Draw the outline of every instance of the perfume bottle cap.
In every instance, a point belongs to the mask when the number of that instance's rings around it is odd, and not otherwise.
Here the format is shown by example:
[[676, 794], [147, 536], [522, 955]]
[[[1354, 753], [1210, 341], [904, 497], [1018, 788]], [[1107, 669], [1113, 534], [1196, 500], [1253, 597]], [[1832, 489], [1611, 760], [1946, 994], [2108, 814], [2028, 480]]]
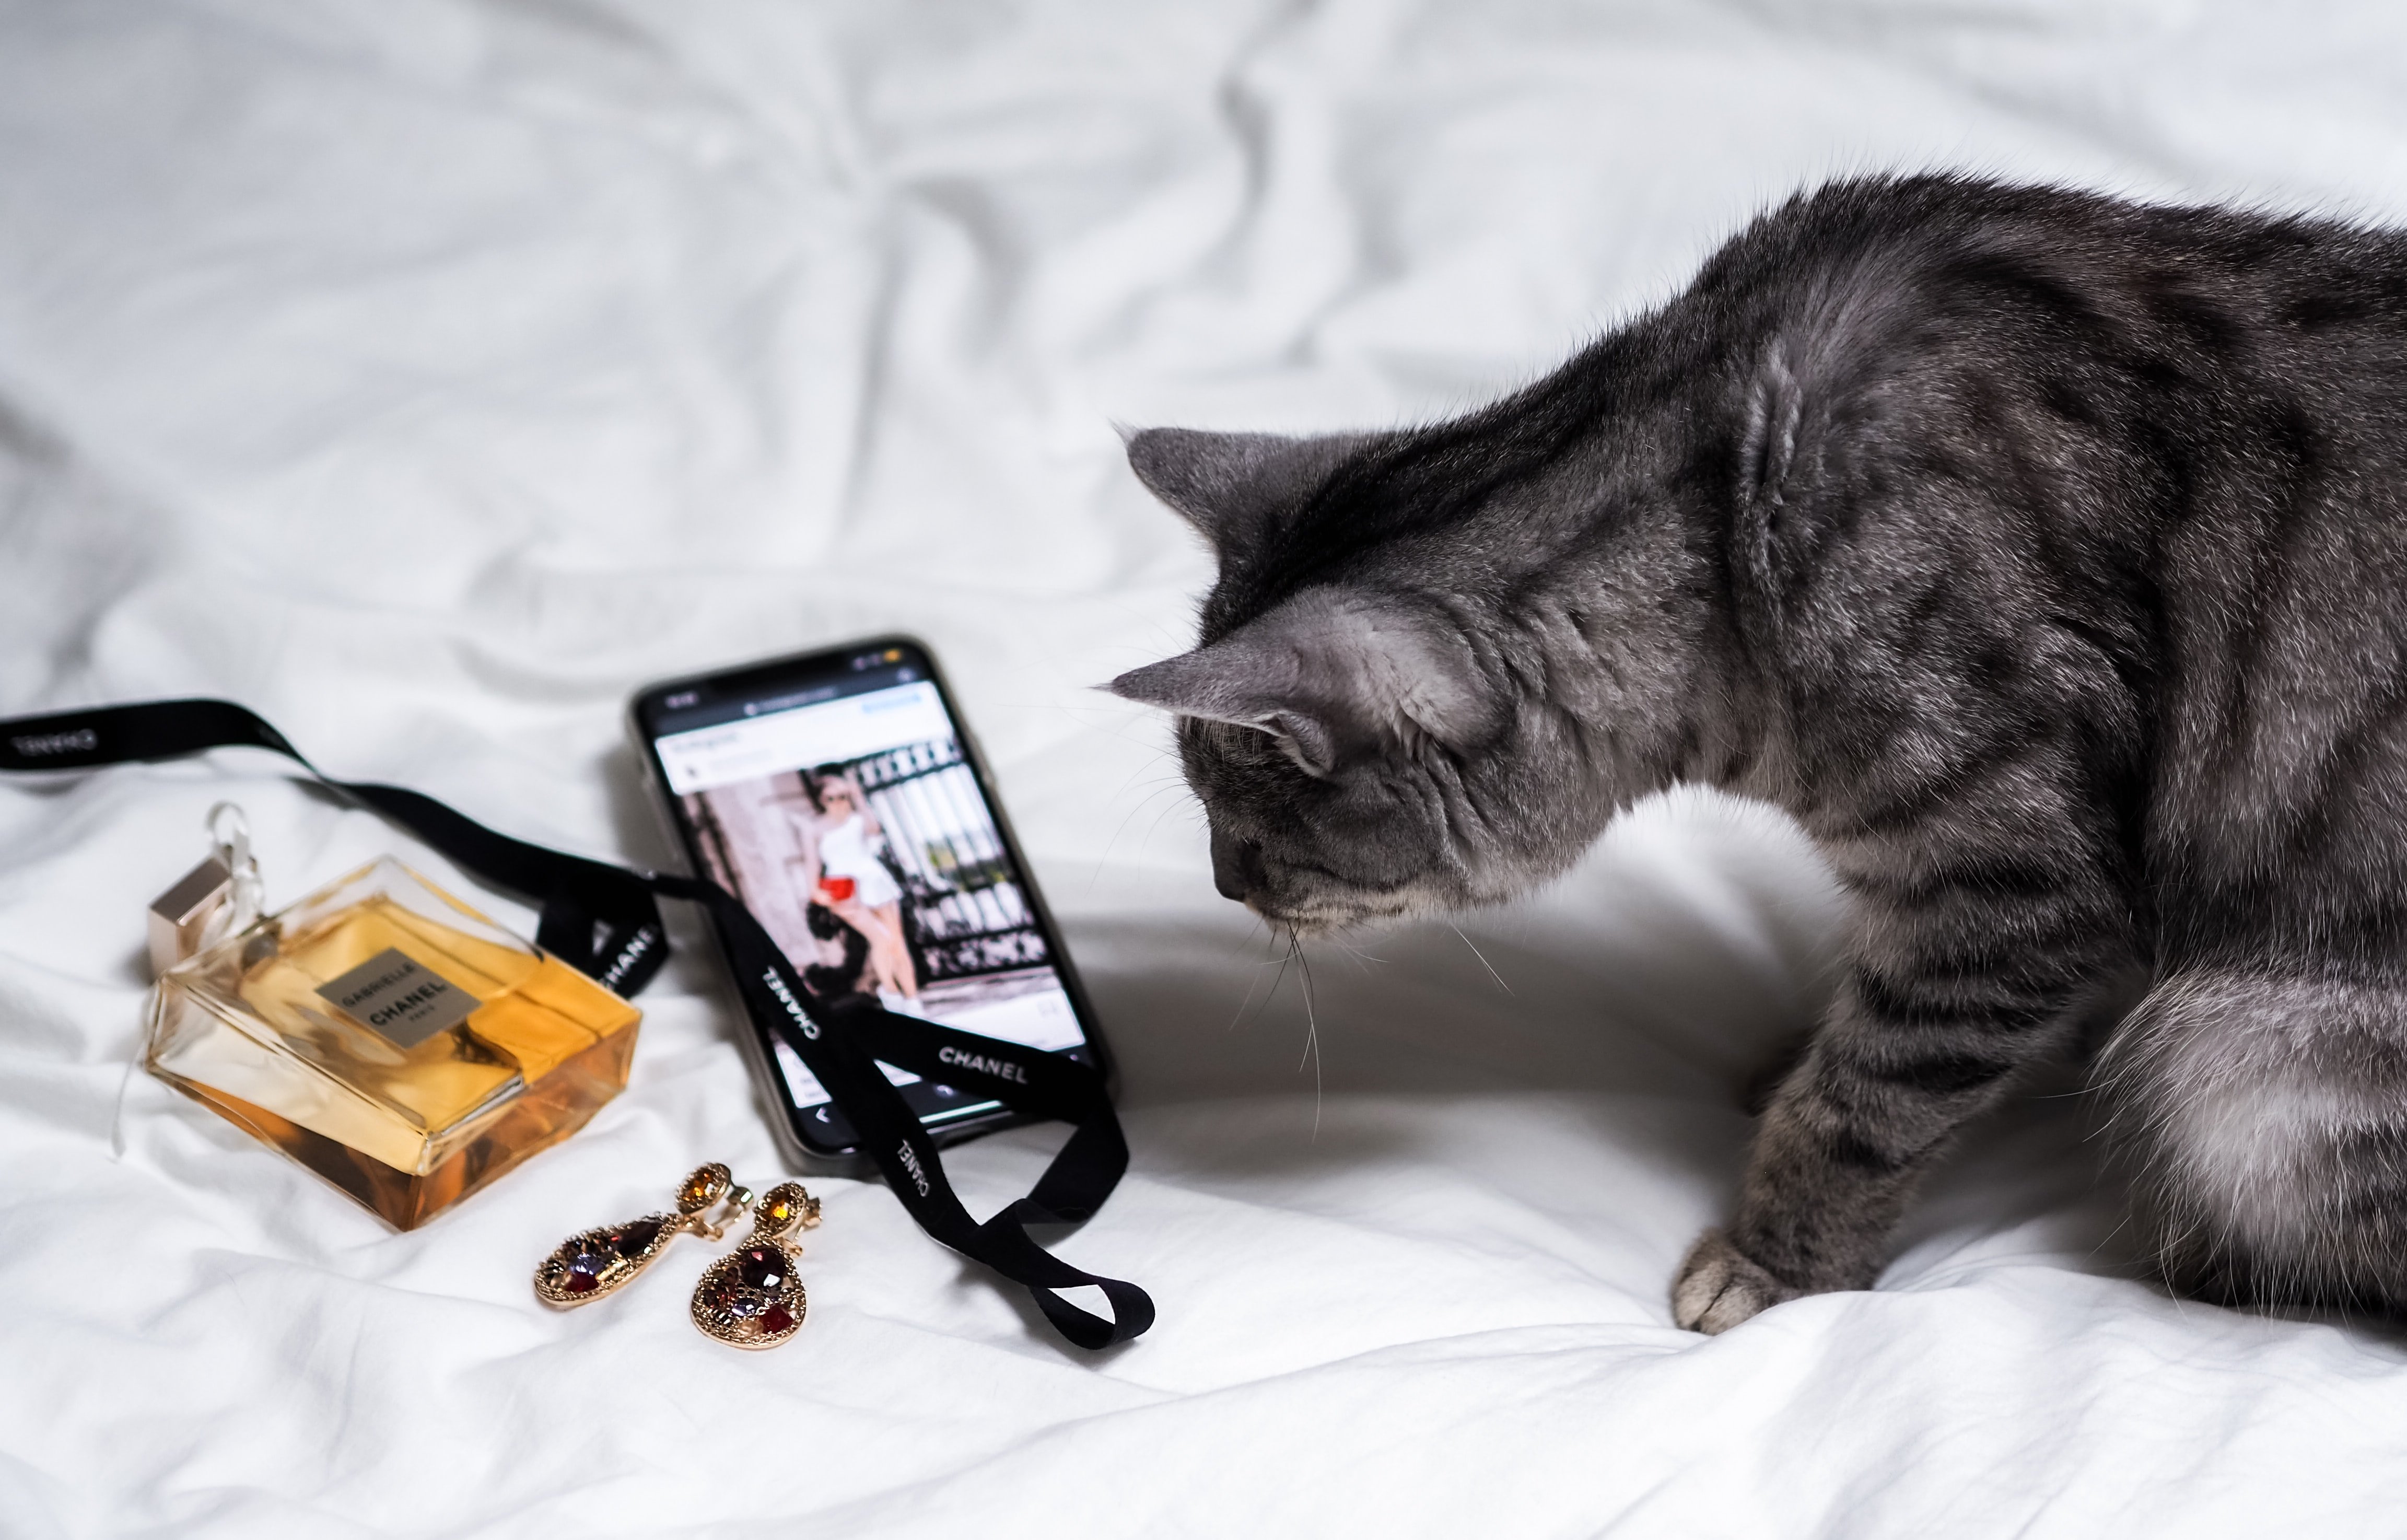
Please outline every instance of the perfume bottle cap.
[[200, 949], [210, 920], [216, 918], [233, 897], [234, 873], [222, 856], [212, 853], [150, 903], [148, 918], [149, 951], [154, 973], [163, 973]]
[[227, 801], [212, 806], [205, 820], [215, 847], [214, 851], [151, 903], [148, 919], [149, 950], [154, 973], [162, 973], [220, 939], [248, 927], [262, 912], [263, 889], [250, 847], [247, 820], [238, 806]]

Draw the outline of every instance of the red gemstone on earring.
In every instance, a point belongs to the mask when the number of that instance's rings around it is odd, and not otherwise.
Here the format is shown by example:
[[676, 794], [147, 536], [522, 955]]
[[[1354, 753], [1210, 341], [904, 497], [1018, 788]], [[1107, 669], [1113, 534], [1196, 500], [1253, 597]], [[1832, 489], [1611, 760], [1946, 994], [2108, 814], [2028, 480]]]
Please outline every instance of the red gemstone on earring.
[[611, 1236], [611, 1244], [620, 1256], [632, 1259], [641, 1255], [653, 1242], [660, 1233], [662, 1224], [656, 1220], [644, 1220], [630, 1224]]
[[745, 1284], [772, 1293], [781, 1288], [789, 1273], [789, 1263], [782, 1251], [775, 1248], [756, 1247], [742, 1253], [738, 1272]]
[[561, 1286], [563, 1291], [573, 1294], [591, 1292], [598, 1287], [598, 1276], [593, 1273], [572, 1270], [563, 1279]]
[[792, 1329], [795, 1319], [783, 1305], [773, 1305], [760, 1317], [760, 1324], [763, 1334], [776, 1335]]

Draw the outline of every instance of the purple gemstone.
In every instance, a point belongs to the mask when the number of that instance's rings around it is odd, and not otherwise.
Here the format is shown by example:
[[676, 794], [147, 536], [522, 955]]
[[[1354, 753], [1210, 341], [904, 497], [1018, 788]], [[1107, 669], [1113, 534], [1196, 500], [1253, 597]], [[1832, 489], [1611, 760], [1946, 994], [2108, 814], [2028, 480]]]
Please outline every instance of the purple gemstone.
[[616, 1259], [609, 1250], [581, 1245], [579, 1248], [569, 1260], [568, 1270], [570, 1274], [591, 1277], [597, 1276]]
[[774, 1292], [784, 1285], [789, 1270], [789, 1262], [782, 1251], [774, 1248], [755, 1247], [741, 1253], [738, 1273], [743, 1281], [753, 1288]]

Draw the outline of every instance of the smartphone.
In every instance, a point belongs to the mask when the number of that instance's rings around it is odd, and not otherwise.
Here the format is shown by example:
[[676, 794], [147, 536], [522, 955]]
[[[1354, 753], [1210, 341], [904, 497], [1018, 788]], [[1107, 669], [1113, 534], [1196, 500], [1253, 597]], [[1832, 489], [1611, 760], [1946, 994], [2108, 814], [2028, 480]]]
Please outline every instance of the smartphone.
[[[808, 990], [826, 999], [860, 994], [955, 1029], [1078, 1059], [1108, 1076], [1112, 1070], [1093, 1014], [933, 658], [922, 643], [896, 635], [652, 685], [634, 697], [629, 714], [648, 783], [691, 873], [710, 877], [739, 897], [782, 948]], [[740, 1039], [784, 1152], [805, 1171], [863, 1174], [872, 1169], [851, 1128], [788, 1044], [747, 1017]], [[969, 1137], [1023, 1120], [1000, 1103], [880, 1064], [939, 1143]]]

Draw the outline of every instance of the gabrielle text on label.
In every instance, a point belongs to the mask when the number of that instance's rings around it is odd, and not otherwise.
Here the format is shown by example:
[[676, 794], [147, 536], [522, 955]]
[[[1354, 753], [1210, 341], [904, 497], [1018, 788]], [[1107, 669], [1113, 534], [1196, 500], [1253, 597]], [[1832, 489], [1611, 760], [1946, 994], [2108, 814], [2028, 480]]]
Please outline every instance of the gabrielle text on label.
[[397, 949], [388, 948], [320, 988], [315, 991], [344, 1014], [405, 1048], [413, 1048], [434, 1034], [466, 1019], [482, 1002]]

